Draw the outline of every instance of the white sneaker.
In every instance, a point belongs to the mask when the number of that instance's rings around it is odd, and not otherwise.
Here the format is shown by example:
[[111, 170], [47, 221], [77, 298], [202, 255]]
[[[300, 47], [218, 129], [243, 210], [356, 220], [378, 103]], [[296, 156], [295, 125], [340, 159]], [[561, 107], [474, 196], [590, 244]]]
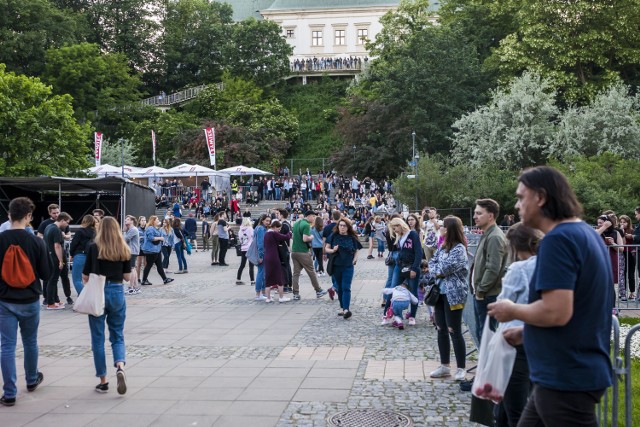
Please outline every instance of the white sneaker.
[[285, 297], [281, 297], [280, 299], [279, 297], [279, 302], [282, 303], [291, 301], [291, 298]]
[[465, 379], [466, 375], [466, 370], [462, 368], [457, 368], [456, 372], [454, 376], [454, 380], [457, 381], [461, 381]]
[[266, 298], [264, 301], [266, 302], [264, 303], [271, 303], [274, 301], [270, 298]]
[[266, 296], [262, 295], [255, 297], [255, 301], [262, 301], [267, 299]]
[[383, 316], [380, 325], [384, 326], [385, 325], [389, 325], [391, 323], [391, 319], [390, 319], [385, 316]]
[[441, 365], [435, 370], [430, 373], [430, 377], [433, 378], [442, 378], [447, 377], [451, 375], [449, 367]]
[[408, 325], [413, 326], [417, 325], [416, 324], [416, 321], [414, 317], [410, 317], [408, 320]]

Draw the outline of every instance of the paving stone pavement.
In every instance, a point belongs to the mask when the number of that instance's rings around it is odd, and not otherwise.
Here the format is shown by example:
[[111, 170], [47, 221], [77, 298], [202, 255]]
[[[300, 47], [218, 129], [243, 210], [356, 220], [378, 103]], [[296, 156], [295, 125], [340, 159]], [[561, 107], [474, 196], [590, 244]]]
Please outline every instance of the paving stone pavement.
[[[418, 324], [401, 331], [380, 325], [380, 292], [385, 283], [386, 269], [382, 259], [367, 260], [361, 254], [353, 284], [352, 318], [347, 321], [337, 316], [338, 303], [326, 297], [317, 299], [306, 275], [301, 278], [301, 301], [283, 304], [256, 302], [254, 290], [249, 284], [248, 271], [244, 271], [245, 286], [234, 285], [239, 259], [232, 253], [227, 254], [230, 267], [210, 266], [209, 252], [197, 252], [188, 258], [190, 274], [172, 275], [176, 280], [172, 284], [145, 286], [141, 295], [127, 296], [126, 344], [128, 392], [123, 397], [116, 394], [114, 386], [107, 394], [94, 393], [96, 383], [87, 318], [68, 309], [63, 311], [42, 311], [39, 332], [40, 368], [46, 378], [37, 392], [27, 393], [22, 368], [22, 347], [18, 345], [17, 358], [19, 391], [16, 407], [0, 407], [0, 426], [110, 426], [119, 423], [129, 426], [328, 426], [327, 418], [338, 412], [356, 409], [375, 409], [399, 412], [410, 417], [416, 426], [469, 426], [470, 393], [462, 393], [454, 380], [431, 380], [428, 375], [439, 364], [435, 329], [429, 322], [425, 307], [419, 307]], [[150, 277], [151, 283], [162, 283], [153, 271]], [[321, 277], [321, 286], [330, 286], [329, 277]], [[106, 347], [108, 361], [112, 354], [107, 340]]]

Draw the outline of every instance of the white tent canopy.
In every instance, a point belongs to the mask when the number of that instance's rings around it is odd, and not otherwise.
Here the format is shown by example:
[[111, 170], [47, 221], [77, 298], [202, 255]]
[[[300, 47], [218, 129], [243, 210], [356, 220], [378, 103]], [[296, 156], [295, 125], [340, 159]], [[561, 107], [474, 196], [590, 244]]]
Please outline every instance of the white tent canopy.
[[164, 168], [157, 166], [150, 166], [152, 167], [144, 168], [139, 168], [138, 167], [139, 171], [133, 174], [132, 175], [132, 176], [139, 177], [150, 177], [160, 175], [166, 173], [168, 170]]
[[[88, 169], [89, 172], [95, 174], [99, 176], [117, 176], [122, 174], [123, 168], [122, 166], [115, 166], [106, 164], [99, 166], [95, 166]], [[135, 176], [140, 170], [140, 168], [131, 166], [124, 165], [124, 172], [125, 176]]]
[[273, 175], [273, 174], [256, 168], [248, 167], [241, 165], [232, 167], [220, 170], [219, 172], [223, 172], [232, 175], [239, 175], [243, 176], [250, 175]]
[[173, 174], [176, 176], [200, 176], [217, 175], [218, 171], [209, 168], [204, 166], [196, 165], [192, 165], [184, 163], [184, 164], [174, 167], [166, 171], [164, 175], [169, 175]]

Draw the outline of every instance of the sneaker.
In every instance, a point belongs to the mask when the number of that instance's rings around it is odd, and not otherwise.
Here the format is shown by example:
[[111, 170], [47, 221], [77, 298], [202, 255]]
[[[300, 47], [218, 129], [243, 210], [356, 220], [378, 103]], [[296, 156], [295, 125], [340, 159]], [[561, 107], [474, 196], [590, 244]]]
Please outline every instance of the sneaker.
[[14, 406], [16, 401], [16, 399], [15, 397], [11, 398], [8, 398], [3, 395], [0, 399], [0, 404], [4, 405], [5, 406]]
[[126, 380], [126, 376], [124, 371], [122, 368], [118, 368], [116, 373], [117, 379], [117, 390], [118, 394], [123, 395], [126, 393], [127, 389]]
[[274, 301], [270, 298], [265, 298], [265, 303], [271, 303]]
[[371, 255], [367, 256], [367, 259], [373, 259], [375, 258]]
[[220, 263], [217, 265], [224, 266], [229, 266], [229, 264], [224, 263]]
[[238, 285], [245, 285], [245, 283], [239, 280], [237, 280], [235, 284]]
[[136, 294], [140, 294], [142, 292], [140, 288], [133, 288], [131, 293], [135, 295]]
[[410, 317], [408, 320], [408, 325], [413, 326], [417, 325], [416, 324], [416, 321], [414, 317]]
[[255, 286], [256, 282], [255, 281], [251, 281], [251, 286]]
[[140, 283], [142, 284], [140, 285], [145, 286], [149, 286], [153, 284], [151, 283], [147, 280], [144, 281]]
[[285, 297], [281, 297], [283, 298], [279, 298], [279, 302], [282, 303], [288, 302], [291, 301], [291, 298]]
[[31, 384], [27, 384], [27, 388], [28, 392], [31, 392], [36, 390], [38, 386], [42, 383], [44, 377], [42, 372], [38, 372], [37, 379], [35, 383]]
[[454, 380], [457, 381], [461, 381], [465, 379], [466, 375], [466, 370], [462, 368], [457, 368], [456, 372], [454, 376]]
[[627, 298], [626, 296], [622, 296], [619, 298], [621, 302], [627, 302]]
[[339, 311], [337, 315], [341, 317], [343, 317], [345, 313], [344, 311]]
[[430, 377], [433, 378], [442, 378], [451, 376], [450, 369], [449, 367], [442, 365], [435, 370], [430, 373]]
[[293, 296], [293, 300], [295, 301], [299, 301], [301, 298], [299, 294], [294, 294]]
[[167, 278], [163, 280], [163, 283], [166, 284], [173, 282], [175, 280], [172, 278]]
[[335, 299], [335, 295], [336, 293], [332, 286], [328, 290], [329, 298], [333, 301]]
[[109, 387], [109, 383], [108, 382], [103, 384], [102, 383], [98, 384], [95, 388], [95, 391], [100, 393], [104, 393], [108, 392]]
[[64, 309], [64, 306], [61, 306], [57, 304], [53, 304], [51, 305], [47, 305], [46, 309], [49, 310], [60, 310]]
[[255, 296], [255, 301], [261, 301], [266, 300], [266, 297], [264, 295], [260, 295], [256, 297]]
[[390, 324], [391, 320], [385, 316], [383, 316], [380, 324], [381, 326], [388, 325]]
[[71, 305], [75, 304], [74, 303], [71, 297], [67, 297], [66, 302], [67, 300], [67, 304]]
[[460, 382], [459, 386], [461, 391], [468, 392], [470, 392], [471, 391], [474, 380], [474, 378], [473, 378], [469, 380], [464, 380]]
[[398, 327], [398, 322], [395, 320], [392, 320], [394, 321], [390, 324], [394, 327]]
[[183, 274], [185, 274], [189, 273], [189, 272], [186, 268], [184, 271], [183, 269]]
[[345, 320], [346, 319], [349, 319], [352, 315], [352, 313], [348, 310], [346, 311], [345, 311], [343, 316]]
[[173, 274], [174, 272], [170, 270], [166, 269], [168, 268], [163, 268], [163, 269], [166, 275], [167, 274]]
[[130, 295], [134, 294], [133, 290], [134, 289], [130, 287], [125, 291], [125, 295]]
[[319, 298], [320, 298], [327, 294], [327, 291], [321, 289], [320, 291], [316, 292], [316, 297]]
[[[178, 271], [174, 273], [176, 274], [184, 274], [184, 271], [182, 270], [178, 270]], [[166, 271], [165, 272], [166, 274]]]

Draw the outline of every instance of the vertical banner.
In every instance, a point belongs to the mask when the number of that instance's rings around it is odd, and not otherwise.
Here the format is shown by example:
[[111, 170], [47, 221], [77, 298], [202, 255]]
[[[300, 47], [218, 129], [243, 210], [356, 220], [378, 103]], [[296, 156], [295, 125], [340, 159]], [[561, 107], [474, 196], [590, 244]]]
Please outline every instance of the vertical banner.
[[156, 136], [154, 131], [152, 129], [151, 133], [152, 139], [153, 153], [152, 157], [154, 167], [156, 164]]
[[212, 128], [206, 128], [205, 130], [204, 128], [206, 141], [210, 157], [210, 164], [214, 166], [215, 169], [215, 130]]
[[100, 166], [101, 164], [101, 156], [102, 148], [103, 134], [99, 132], [95, 132], [94, 134], [95, 152], [95, 156], [96, 166]]

